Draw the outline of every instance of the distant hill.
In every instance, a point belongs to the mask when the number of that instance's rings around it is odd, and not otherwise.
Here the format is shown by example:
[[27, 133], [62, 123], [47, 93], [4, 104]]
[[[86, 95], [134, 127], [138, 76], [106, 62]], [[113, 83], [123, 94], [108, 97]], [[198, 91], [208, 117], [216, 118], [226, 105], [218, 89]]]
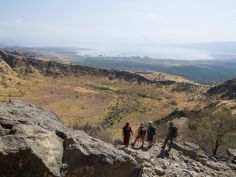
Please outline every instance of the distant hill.
[[[147, 57], [140, 57], [136, 56], [130, 57], [121, 57], [99, 56], [82, 56], [78, 55], [79, 52], [85, 50], [91, 50], [84, 48], [77, 48], [55, 47], [28, 48], [22, 47], [8, 47], [3, 49], [7, 52], [18, 55], [22, 55], [39, 59], [57, 60], [63, 61], [64, 63], [68, 62], [81, 65], [103, 69], [110, 69], [121, 70], [147, 72], [161, 72], [173, 75], [176, 75], [184, 77], [195, 82], [206, 84], [213, 84], [220, 83], [233, 77], [236, 77], [236, 54], [218, 54], [214, 56], [215, 60], [184, 60], [162, 59], [155, 59]], [[228, 42], [226, 46], [231, 46], [231, 50], [235, 44], [233, 42]], [[199, 43], [196, 47], [201, 45]], [[213, 46], [209, 44], [212, 48]]]
[[112, 78], [112, 77], [126, 80], [149, 83], [151, 81], [137, 74], [124, 71], [101, 69], [99, 69], [85, 66], [63, 63], [58, 61], [54, 61], [42, 59], [40, 60], [35, 58], [31, 56], [31, 53], [27, 55], [24, 53], [20, 53], [13, 51], [10, 52], [9, 49], [6, 53], [6, 51], [0, 51], [0, 56], [5, 63], [9, 66], [15, 71], [20, 74], [25, 75], [36, 72], [38, 72], [43, 75], [47, 76], [51, 76], [55, 77], [60, 76], [83, 75], [85, 74], [90, 75], [103, 76]]
[[110, 57], [81, 57], [83, 58], [78, 57], [78, 60], [74, 60], [74, 63], [82, 64], [84, 65], [102, 68], [109, 68], [126, 70], [141, 71], [151, 71], [162, 72], [170, 74], [182, 76], [189, 79], [199, 83], [209, 83], [207, 84], [215, 83], [219, 83], [236, 76], [236, 60], [222, 60], [192, 61], [186, 60], [188, 61], [178, 60], [166, 60], [148, 59], [136, 57], [130, 58]]

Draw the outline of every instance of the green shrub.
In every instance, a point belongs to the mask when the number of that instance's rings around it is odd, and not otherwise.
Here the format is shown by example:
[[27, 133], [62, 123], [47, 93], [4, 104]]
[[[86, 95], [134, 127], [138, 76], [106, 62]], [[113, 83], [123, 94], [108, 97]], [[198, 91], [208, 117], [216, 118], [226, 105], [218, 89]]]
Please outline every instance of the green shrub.
[[195, 130], [200, 126], [199, 123], [198, 123], [194, 121], [190, 122], [189, 121], [188, 128], [191, 130]]
[[205, 151], [212, 152], [213, 156], [217, 155], [219, 149], [232, 148], [236, 148], [236, 141], [231, 141], [236, 139], [236, 116], [232, 114], [230, 110], [225, 108], [217, 110], [207, 110], [203, 112], [199, 115], [198, 122], [194, 121], [190, 121], [189, 125], [188, 123], [188, 128], [190, 129], [191, 138], [195, 140], [197, 144], [199, 144]]

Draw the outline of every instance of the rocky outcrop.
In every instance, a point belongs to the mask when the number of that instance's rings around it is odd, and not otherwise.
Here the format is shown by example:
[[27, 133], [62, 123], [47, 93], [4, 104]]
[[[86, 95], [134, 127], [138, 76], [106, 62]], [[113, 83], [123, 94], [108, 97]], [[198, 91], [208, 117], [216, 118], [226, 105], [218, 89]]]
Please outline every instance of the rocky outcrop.
[[203, 86], [191, 83], [183, 82], [179, 82], [175, 84], [172, 90], [172, 91], [177, 92], [191, 92], [189, 93], [194, 92], [196, 92], [198, 89], [199, 91], [199, 88]]
[[184, 117], [196, 117], [197, 114], [201, 112], [198, 110], [176, 110], [172, 112], [166, 116], [159, 119], [155, 121], [154, 120], [154, 124], [159, 125], [166, 123], [170, 121]]
[[227, 99], [236, 99], [236, 78], [235, 78], [228, 80], [222, 84], [215, 86], [209, 89], [207, 93], [212, 96], [219, 96], [220, 98]]
[[174, 148], [179, 151], [180, 151], [185, 155], [189, 156], [194, 159], [199, 158], [207, 159], [206, 158], [208, 157], [203, 153], [205, 152], [201, 151], [199, 146], [195, 144], [189, 142], [185, 142], [181, 144], [179, 143], [174, 142], [173, 144], [173, 148]]
[[227, 149], [227, 153], [231, 158], [232, 156], [233, 160], [236, 160], [236, 149], [229, 149], [231, 148]]
[[158, 84], [156, 85], [160, 85], [163, 86], [161, 85], [168, 86], [172, 85], [176, 83], [176, 81], [168, 80], [164, 80], [162, 81], [154, 81]]
[[88, 177], [131, 177], [139, 175], [140, 168], [134, 158], [123, 151], [115, 149], [112, 145], [91, 137], [82, 131], [76, 130], [76, 131], [65, 128], [56, 115], [47, 111], [36, 105], [28, 104], [19, 101], [15, 101], [10, 103], [4, 103], [0, 104], [0, 176], [5, 177], [75, 177], [79, 176]]

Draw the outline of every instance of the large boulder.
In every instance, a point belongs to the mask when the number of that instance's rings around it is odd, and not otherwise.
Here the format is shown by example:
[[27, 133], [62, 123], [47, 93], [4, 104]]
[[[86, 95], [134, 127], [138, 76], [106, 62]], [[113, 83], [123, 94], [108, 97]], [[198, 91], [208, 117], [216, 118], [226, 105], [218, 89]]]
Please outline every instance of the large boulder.
[[0, 103], [0, 176], [9, 177], [75, 177], [79, 176], [88, 177], [130, 177], [137, 176], [140, 172], [140, 168], [137, 164], [135, 159], [123, 151], [115, 149], [112, 145], [91, 137], [82, 131], [77, 130], [75, 131], [64, 127], [55, 114], [47, 111], [36, 105], [28, 104], [19, 101], [15, 101], [10, 103]]

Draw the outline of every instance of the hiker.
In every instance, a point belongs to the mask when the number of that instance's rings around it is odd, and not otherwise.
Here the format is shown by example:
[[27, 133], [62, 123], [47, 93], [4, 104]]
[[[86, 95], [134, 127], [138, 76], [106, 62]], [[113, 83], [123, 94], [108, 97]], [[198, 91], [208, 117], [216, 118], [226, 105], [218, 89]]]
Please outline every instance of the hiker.
[[133, 135], [133, 131], [132, 131], [131, 127], [130, 127], [128, 122], [126, 122], [126, 124], [123, 128], [123, 139], [124, 137], [123, 142], [126, 147], [128, 147], [131, 134], [132, 135]]
[[146, 127], [145, 129], [144, 124], [142, 121], [141, 124], [139, 128], [138, 129], [138, 134], [135, 139], [134, 143], [132, 143], [133, 148], [134, 147], [138, 139], [139, 141], [141, 138], [142, 144], [141, 148], [142, 146], [143, 148], [144, 142], [144, 138], [146, 134]]
[[170, 151], [172, 147], [173, 143], [173, 139], [177, 137], [178, 129], [175, 127], [173, 122], [169, 122], [169, 128], [167, 134], [167, 136], [164, 143], [162, 147], [162, 150], [164, 150], [169, 140], [170, 140], [170, 142], [168, 151]]
[[155, 134], [156, 136], [156, 129], [152, 123], [152, 121], [149, 121], [149, 125], [147, 130], [147, 134], [149, 145], [148, 147], [152, 147], [153, 143], [153, 138]]

